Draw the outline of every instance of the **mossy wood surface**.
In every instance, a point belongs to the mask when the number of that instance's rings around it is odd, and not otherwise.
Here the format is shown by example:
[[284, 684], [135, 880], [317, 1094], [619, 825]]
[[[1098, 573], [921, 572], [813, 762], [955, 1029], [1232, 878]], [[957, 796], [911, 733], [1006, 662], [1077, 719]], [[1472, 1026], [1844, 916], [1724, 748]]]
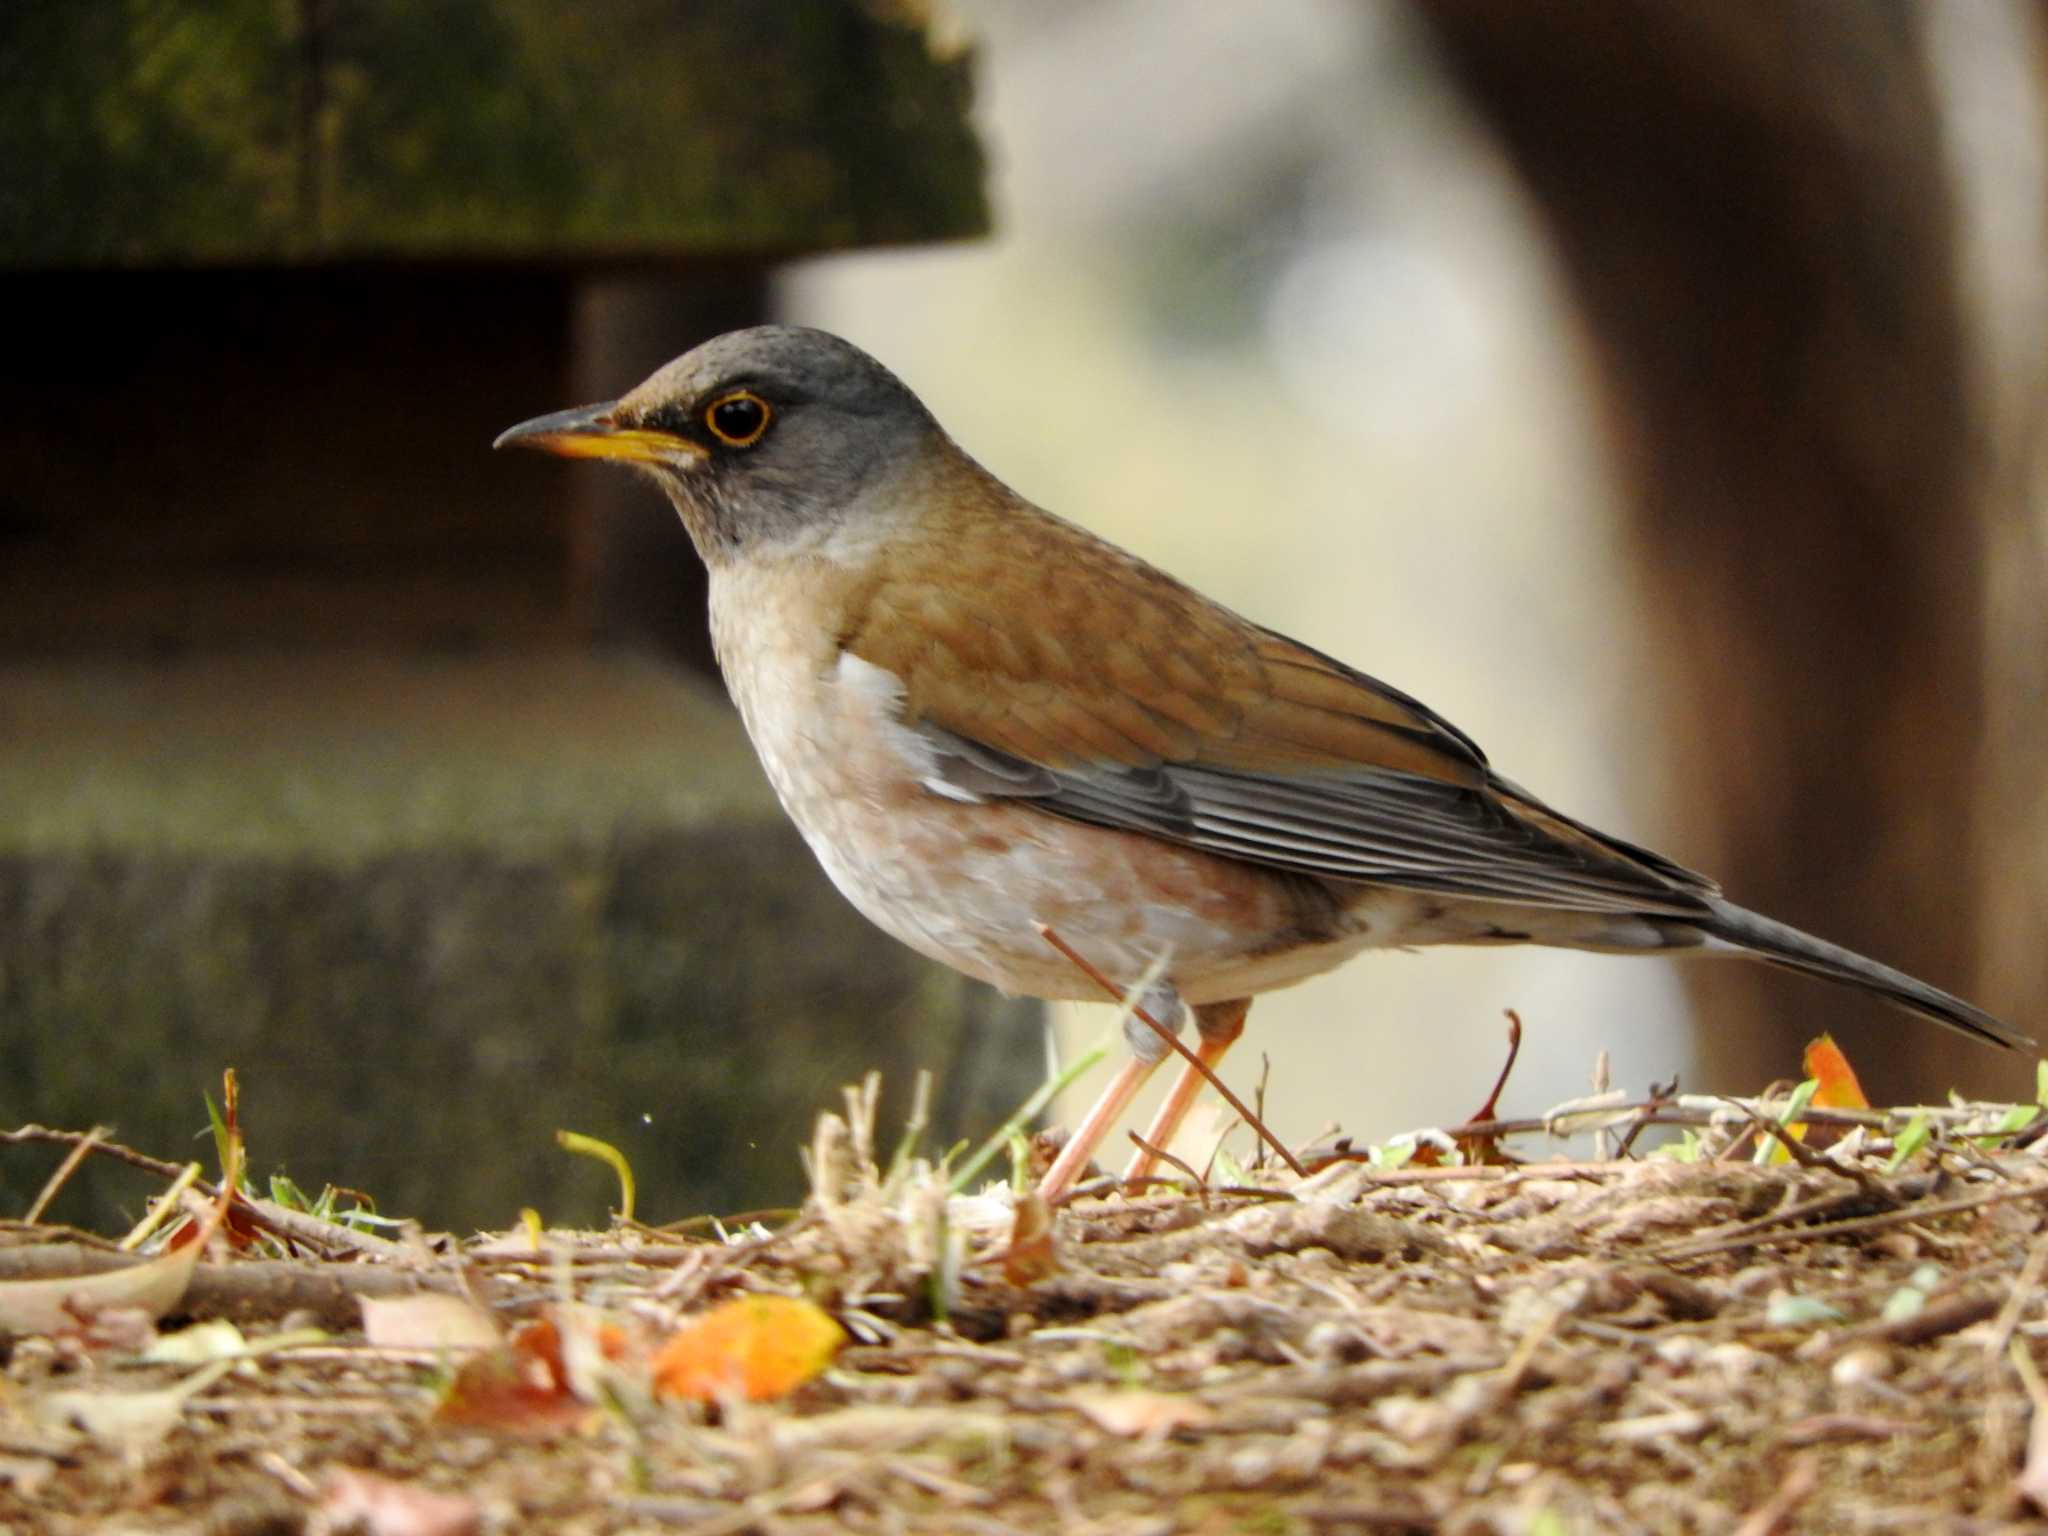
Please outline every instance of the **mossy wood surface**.
[[[1034, 1013], [923, 961], [873, 930], [833, 892], [761, 781], [736, 720], [706, 688], [655, 669], [565, 652], [423, 660], [325, 653], [140, 665], [0, 667], [0, 1123], [113, 1124], [131, 1142], [209, 1157], [203, 1096], [238, 1068], [255, 1173], [370, 1189], [389, 1208], [453, 1227], [506, 1223], [531, 1204], [552, 1220], [597, 1221], [617, 1197], [609, 1171], [555, 1149], [558, 1126], [615, 1141], [636, 1165], [644, 1219], [791, 1202], [801, 1191], [793, 1152], [843, 1084], [882, 1069], [898, 1124], [917, 1068], [938, 1074], [937, 1133], [986, 1133], [1037, 1084], [1043, 1056]], [[59, 1216], [98, 1221], [140, 1195], [95, 1166]], [[45, 1168], [0, 1174], [0, 1204], [21, 1210]]]
[[756, 256], [977, 235], [987, 227], [980, 148], [968, 121], [969, 57], [936, 45], [913, 9], [833, 0], [585, 0], [570, 6], [547, 0], [210, 0], [70, 0], [0, 7], [0, 265], [22, 267], [272, 263], [396, 257], [584, 261], [726, 254]]

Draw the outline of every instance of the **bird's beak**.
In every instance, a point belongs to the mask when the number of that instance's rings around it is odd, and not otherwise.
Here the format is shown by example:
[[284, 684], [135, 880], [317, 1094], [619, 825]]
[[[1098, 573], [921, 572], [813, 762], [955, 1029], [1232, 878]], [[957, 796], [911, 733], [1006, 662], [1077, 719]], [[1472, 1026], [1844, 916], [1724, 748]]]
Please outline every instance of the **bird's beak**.
[[617, 401], [547, 414], [513, 426], [494, 439], [493, 448], [512, 446], [531, 448], [566, 457], [602, 458], [642, 464], [673, 464], [704, 458], [705, 450], [686, 439], [664, 431], [625, 424], [620, 418]]

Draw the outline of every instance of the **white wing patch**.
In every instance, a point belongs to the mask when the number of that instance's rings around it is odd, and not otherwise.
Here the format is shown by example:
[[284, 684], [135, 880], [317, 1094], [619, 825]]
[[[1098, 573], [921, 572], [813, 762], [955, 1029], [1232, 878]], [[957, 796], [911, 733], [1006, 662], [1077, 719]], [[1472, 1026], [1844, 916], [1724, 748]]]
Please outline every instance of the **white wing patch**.
[[836, 679], [848, 708], [866, 715], [886, 748], [894, 752], [923, 788], [946, 799], [973, 804], [984, 803], [984, 797], [946, 779], [941, 771], [938, 743], [902, 720], [906, 686], [896, 674], [869, 662], [849, 651], [840, 651]]

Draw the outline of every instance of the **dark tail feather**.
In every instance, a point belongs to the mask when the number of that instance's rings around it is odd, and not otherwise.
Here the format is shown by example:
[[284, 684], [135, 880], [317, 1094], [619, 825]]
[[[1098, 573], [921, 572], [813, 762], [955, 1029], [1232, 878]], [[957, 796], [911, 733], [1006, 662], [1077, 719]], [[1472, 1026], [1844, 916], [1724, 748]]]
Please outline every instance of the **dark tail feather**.
[[1973, 1005], [1892, 968], [1725, 901], [1711, 901], [1712, 920], [1696, 925], [1709, 937], [1739, 947], [1787, 968], [1877, 993], [1894, 1004], [1983, 1041], [2008, 1048], [2032, 1048], [2036, 1042]]

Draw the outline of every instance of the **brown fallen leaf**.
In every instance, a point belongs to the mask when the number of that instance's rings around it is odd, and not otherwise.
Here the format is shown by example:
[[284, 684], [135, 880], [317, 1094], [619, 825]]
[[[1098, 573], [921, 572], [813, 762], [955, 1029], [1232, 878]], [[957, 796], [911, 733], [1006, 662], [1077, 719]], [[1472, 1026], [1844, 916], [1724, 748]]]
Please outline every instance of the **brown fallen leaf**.
[[[1523, 1037], [1523, 1026], [1517, 1011], [1508, 1008], [1505, 1013], [1508, 1022], [1506, 1055], [1495, 1081], [1478, 1110], [1468, 1117], [1467, 1124], [1483, 1124], [1495, 1121], [1499, 1118], [1499, 1101], [1518, 1059]], [[1470, 1134], [1456, 1136], [1456, 1144], [1466, 1163], [1512, 1165], [1521, 1161], [1505, 1150], [1498, 1135]], [[1424, 1166], [1439, 1164], [1442, 1159], [1434, 1148], [1425, 1145], [1418, 1148], [1414, 1163]]]
[[1034, 1189], [1020, 1196], [1016, 1202], [1009, 1245], [1002, 1255], [1001, 1264], [1005, 1279], [1014, 1286], [1025, 1288], [1058, 1272], [1060, 1265], [1054, 1241], [1054, 1227], [1051, 1210]]
[[552, 1319], [543, 1318], [521, 1325], [502, 1346], [470, 1355], [458, 1368], [435, 1412], [441, 1422], [501, 1430], [521, 1435], [546, 1436], [582, 1426], [594, 1410], [571, 1390], [562, 1352], [560, 1335]]

